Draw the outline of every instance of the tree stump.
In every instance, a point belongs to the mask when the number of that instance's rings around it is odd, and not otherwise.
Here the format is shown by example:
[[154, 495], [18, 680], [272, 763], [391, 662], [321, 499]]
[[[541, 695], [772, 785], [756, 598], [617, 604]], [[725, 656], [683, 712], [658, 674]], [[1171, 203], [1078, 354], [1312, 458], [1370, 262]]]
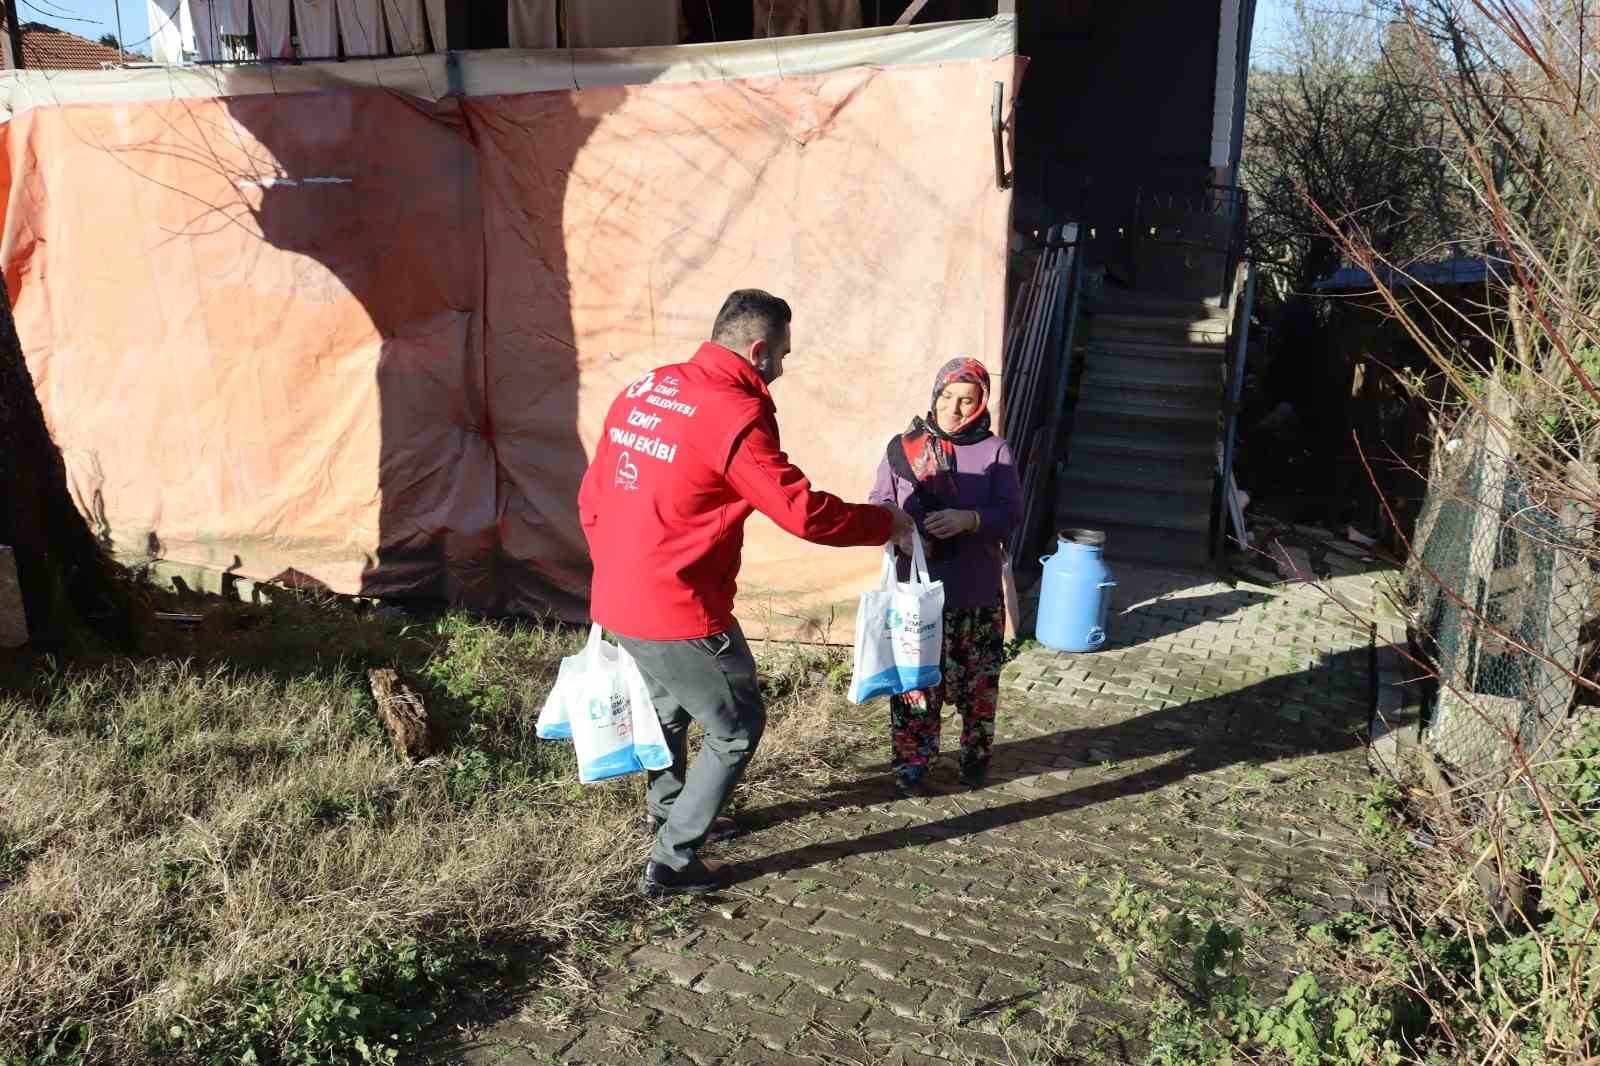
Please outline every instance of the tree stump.
[[9, 546], [0, 545], [0, 649], [8, 649], [21, 647], [28, 642], [28, 632], [13, 551]]
[[370, 685], [377, 704], [379, 718], [389, 733], [397, 753], [405, 758], [420, 759], [438, 750], [438, 737], [428, 718], [426, 709], [420, 696], [400, 679], [396, 671], [390, 668], [377, 668], [368, 671]]

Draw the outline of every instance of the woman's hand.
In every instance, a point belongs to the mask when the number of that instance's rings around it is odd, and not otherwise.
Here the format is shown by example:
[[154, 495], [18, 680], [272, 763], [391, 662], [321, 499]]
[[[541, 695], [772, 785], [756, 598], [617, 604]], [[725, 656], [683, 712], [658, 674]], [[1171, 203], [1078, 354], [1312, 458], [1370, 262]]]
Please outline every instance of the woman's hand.
[[941, 510], [933, 513], [925, 518], [923, 526], [928, 534], [941, 540], [976, 531], [979, 526], [979, 513], [972, 510]]

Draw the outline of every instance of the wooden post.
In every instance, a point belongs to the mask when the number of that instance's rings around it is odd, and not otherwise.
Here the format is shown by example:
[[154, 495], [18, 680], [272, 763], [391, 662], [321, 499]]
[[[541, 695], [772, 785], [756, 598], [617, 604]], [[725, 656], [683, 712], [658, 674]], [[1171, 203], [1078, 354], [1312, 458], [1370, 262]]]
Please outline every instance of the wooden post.
[[[1473, 435], [1476, 442], [1471, 460], [1479, 466], [1463, 537], [1469, 554], [1460, 574], [1440, 574], [1444, 581], [1454, 581], [1457, 587], [1441, 590], [1440, 596], [1446, 605], [1437, 639], [1440, 649], [1455, 649], [1450, 661], [1438, 663], [1440, 688], [1431, 734], [1434, 751], [1456, 768], [1475, 778], [1484, 773], [1501, 747], [1498, 726], [1515, 729], [1515, 716], [1507, 722], [1506, 702], [1474, 693], [1481, 614], [1486, 606], [1486, 590], [1495, 565], [1504, 499], [1509, 443], [1505, 428], [1509, 420], [1509, 398], [1498, 378], [1490, 383], [1486, 417]], [[1492, 730], [1497, 734], [1486, 744], [1486, 733]]]
[[[1572, 672], [1577, 666], [1579, 631], [1589, 609], [1592, 584], [1588, 573], [1594, 512], [1585, 502], [1569, 498], [1561, 508], [1559, 540], [1554, 550], [1549, 586], [1543, 598], [1537, 649], [1555, 663], [1535, 660], [1529, 680], [1534, 721], [1525, 721], [1522, 742], [1536, 758], [1539, 748], [1567, 717], [1576, 685]], [[1576, 487], [1592, 479], [1579, 463], [1570, 465], [1568, 483]]]
[[28, 632], [13, 550], [8, 546], [0, 545], [0, 650], [18, 648], [28, 643]]
[[[1495, 377], [1490, 380], [1488, 394], [1488, 413], [1480, 456], [1480, 474], [1471, 521], [1465, 587], [1455, 591], [1481, 612], [1487, 605], [1482, 592], [1487, 589], [1494, 570], [1501, 528], [1510, 451], [1508, 426], [1512, 416], [1510, 398], [1502, 381]], [[1458, 655], [1450, 682], [1461, 692], [1467, 692], [1473, 683], [1480, 642], [1481, 618], [1473, 617], [1466, 620], [1462, 653]]]
[[9, 43], [13, 61], [11, 65], [12, 69], [21, 70], [25, 68], [25, 59], [22, 33], [19, 20], [17, 0], [4, 0], [4, 18], [6, 18]]
[[1456, 469], [1445, 446], [1448, 442], [1445, 433], [1433, 433], [1428, 468], [1428, 483], [1421, 508], [1410, 539], [1410, 557], [1419, 563], [1424, 557], [1442, 507], [1448, 486], [1454, 479]]

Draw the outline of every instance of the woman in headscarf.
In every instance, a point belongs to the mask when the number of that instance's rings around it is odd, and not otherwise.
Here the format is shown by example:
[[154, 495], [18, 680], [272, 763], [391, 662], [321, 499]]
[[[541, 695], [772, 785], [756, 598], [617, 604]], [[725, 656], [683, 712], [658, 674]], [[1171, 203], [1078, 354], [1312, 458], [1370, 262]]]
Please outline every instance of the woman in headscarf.
[[[936, 376], [929, 410], [889, 443], [869, 501], [900, 504], [915, 519], [925, 545], [930, 575], [944, 584], [942, 684], [890, 698], [890, 721], [895, 782], [905, 793], [920, 793], [929, 765], [939, 752], [941, 710], [945, 702], [954, 703], [962, 718], [960, 781], [973, 789], [985, 782], [993, 739], [999, 677], [1004, 659], [1003, 545], [1021, 520], [1021, 491], [1013, 456], [1006, 442], [990, 430], [988, 372], [977, 359], [959, 358], [947, 362]], [[899, 559], [900, 579], [908, 580], [909, 560]]]

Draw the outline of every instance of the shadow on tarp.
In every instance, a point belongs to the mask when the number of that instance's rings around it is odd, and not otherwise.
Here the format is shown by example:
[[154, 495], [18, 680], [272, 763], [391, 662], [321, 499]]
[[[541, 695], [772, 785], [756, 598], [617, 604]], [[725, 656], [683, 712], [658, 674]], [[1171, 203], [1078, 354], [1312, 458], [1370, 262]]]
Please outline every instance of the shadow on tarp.
[[[565, 525], [563, 541], [578, 535], [573, 507], [585, 455], [576, 427], [578, 373], [562, 225], [563, 187], [559, 183], [522, 202], [507, 188], [508, 142], [528, 135], [514, 125], [483, 132], [473, 118], [474, 101], [446, 96], [436, 104], [381, 92], [364, 91], [292, 96], [256, 95], [225, 98], [228, 114], [257, 142], [283, 180], [264, 184], [250, 214], [262, 241], [299, 259], [295, 302], [354, 298], [369, 321], [324, 342], [329, 361], [358, 360], [375, 376], [379, 424], [377, 548], [361, 577], [360, 594], [399, 602], [467, 604], [498, 613], [554, 607], [563, 615], [581, 615], [588, 574], [517, 554], [514, 531], [525, 525]], [[539, 94], [546, 135], [539, 139], [540, 174], [565, 175], [596, 120], [579, 115], [566, 93]], [[314, 375], [292, 385], [308, 391], [308, 405], [335, 412], [337, 398], [314, 395], [324, 389], [362, 385], [358, 379], [320, 381]], [[539, 504], [519, 494], [518, 478], [537, 481]], [[517, 409], [530, 392], [538, 396], [535, 411]]]

